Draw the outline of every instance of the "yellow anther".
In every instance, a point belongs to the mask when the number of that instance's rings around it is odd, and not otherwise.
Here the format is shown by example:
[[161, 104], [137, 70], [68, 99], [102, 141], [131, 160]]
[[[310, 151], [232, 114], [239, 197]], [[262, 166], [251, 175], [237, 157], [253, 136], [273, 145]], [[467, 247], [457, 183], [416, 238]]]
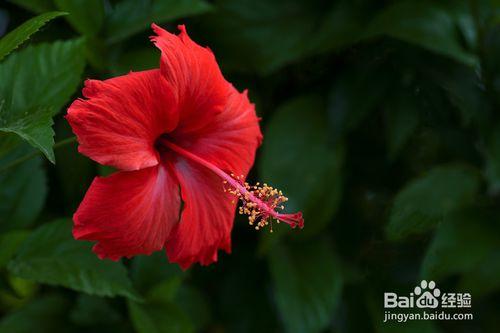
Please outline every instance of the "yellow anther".
[[[274, 211], [278, 209], [283, 210], [285, 207], [281, 204], [288, 200], [281, 191], [265, 183], [261, 184], [259, 181], [254, 185], [250, 185], [245, 179], [244, 175], [238, 176], [231, 174], [234, 180], [238, 182], [238, 186], [235, 186], [233, 182], [226, 180], [222, 181], [224, 185], [230, 184], [229, 187], [224, 187], [224, 192], [230, 193], [243, 202], [239, 208], [238, 206], [238, 213], [242, 215], [247, 215], [249, 225], [254, 226], [255, 230], [261, 230], [270, 224], [270, 232], [274, 232], [272, 226], [274, 220], [270, 212]], [[281, 222], [276, 219], [277, 224]], [[231, 203], [235, 203], [234, 199]]]

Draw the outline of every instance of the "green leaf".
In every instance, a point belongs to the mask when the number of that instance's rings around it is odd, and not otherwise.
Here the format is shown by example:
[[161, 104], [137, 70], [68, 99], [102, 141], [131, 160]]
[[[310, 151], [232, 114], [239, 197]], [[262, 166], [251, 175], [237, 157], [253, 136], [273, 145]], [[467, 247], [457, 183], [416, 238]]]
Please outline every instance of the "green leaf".
[[[236, 246], [241, 250], [234, 249], [239, 252], [237, 256], [233, 254], [225, 258], [215, 268], [214, 273], [222, 268], [222, 272], [214, 280], [209, 294], [204, 290], [205, 295], [210, 301], [210, 308], [214, 313], [217, 321], [223, 321], [226, 331], [246, 333], [271, 331], [280, 332], [278, 324], [275, 304], [270, 304], [272, 299], [269, 276], [266, 270], [266, 261], [257, 260], [253, 244], [250, 246]], [[238, 302], [238, 306], [235, 306], [235, 294], [245, 302]], [[239, 225], [246, 232], [247, 226]], [[239, 223], [235, 220], [235, 228], [237, 229]], [[216, 299], [211, 295], [217, 295]], [[178, 296], [182, 297], [181, 291]]]
[[[12, 55], [4, 62], [0, 66], [0, 93], [1, 108], [0, 113], [0, 127], [5, 131], [16, 133], [36, 147], [42, 150], [47, 157], [53, 162], [54, 158], [52, 150], [53, 142], [52, 121], [51, 117], [65, 105], [78, 86], [84, 63], [83, 40], [68, 40], [34, 46], [30, 46]], [[36, 78], [36, 84], [33, 84], [33, 78]]]
[[361, 15], [363, 6], [351, 1], [326, 2], [319, 0], [306, 1], [298, 0], [218, 0], [216, 4], [217, 10], [203, 20], [202, 30], [209, 41], [210, 47], [214, 49], [223, 61], [225, 66], [233, 70], [268, 74], [305, 57], [344, 47], [358, 40], [363, 20]]
[[50, 11], [54, 9], [54, 5], [52, 4], [52, 0], [8, 0], [8, 1], [26, 9], [36, 13], [41, 13]]
[[128, 305], [133, 325], [138, 333], [187, 332], [197, 331], [206, 323], [208, 316], [208, 311], [204, 298], [193, 288], [181, 284], [186, 275], [177, 265], [168, 263], [165, 252], [157, 252], [150, 256], [139, 256], [134, 258], [131, 269], [132, 277], [135, 285], [146, 294], [146, 303], [140, 304], [130, 301]]
[[473, 124], [482, 129], [491, 125], [490, 115], [492, 112], [490, 103], [485, 93], [485, 89], [482, 80], [475, 69], [464, 66], [448, 66], [438, 63], [433, 68], [429, 66], [427, 69], [431, 71], [431, 78], [447, 92], [449, 100], [458, 110], [462, 120], [462, 124], [466, 126]]
[[[79, 84], [84, 65], [84, 55], [83, 40], [77, 39], [30, 46], [11, 56], [0, 65], [0, 98], [5, 100], [4, 108], [20, 116], [24, 113], [35, 108], [52, 108], [54, 112], [58, 112], [68, 101], [69, 97], [73, 94]], [[37, 84], [32, 84], [35, 77]]]
[[473, 201], [479, 189], [479, 175], [472, 169], [458, 165], [436, 167], [421, 177], [414, 180], [404, 187], [396, 196], [390, 215], [390, 219], [386, 229], [387, 234], [389, 238], [394, 240], [403, 238], [410, 234], [425, 232], [438, 224], [447, 214], [464, 207]]
[[387, 107], [385, 111], [387, 127], [387, 140], [389, 155], [391, 159], [394, 159], [398, 153], [409, 139], [417, 127], [419, 122], [419, 117], [418, 108], [412, 95], [405, 93], [401, 93], [387, 103]]
[[210, 321], [210, 312], [209, 305], [207, 301], [201, 291], [193, 287], [185, 285], [182, 285], [177, 292], [176, 296], [174, 301], [176, 305], [180, 307], [183, 311], [190, 319], [191, 323], [195, 326], [195, 331], [202, 331], [203, 327]]
[[73, 309], [70, 314], [71, 321], [82, 326], [89, 326], [101, 324], [116, 324], [123, 319], [121, 315], [117, 309], [113, 308], [111, 304], [104, 298], [82, 294], [80, 294]]
[[166, 280], [165, 280], [158, 284], [152, 287], [149, 291], [146, 296], [149, 302], [154, 302], [173, 301], [175, 296], [179, 290], [182, 282], [181, 276], [175, 276], [171, 278]]
[[187, 333], [195, 331], [191, 323], [190, 320], [182, 310], [173, 303], [142, 305], [129, 300], [128, 305], [131, 321], [137, 333]]
[[181, 278], [184, 274], [177, 264], [173, 264], [169, 263], [165, 253], [161, 251], [148, 256], [138, 256], [133, 259], [131, 267], [131, 277], [137, 289], [146, 293], [159, 284], [164, 281], [169, 281], [174, 279]]
[[293, 248], [278, 244], [269, 255], [269, 267], [272, 276], [274, 296], [286, 331], [290, 333], [297, 332], [305, 333], [312, 332], [320, 332], [327, 328], [338, 303], [341, 293], [343, 282], [340, 264], [328, 241], [317, 239], [311, 242], [296, 244]]
[[[7, 230], [23, 228], [31, 225], [36, 219], [43, 207], [47, 193], [47, 179], [45, 171], [42, 167], [41, 158], [35, 157], [24, 162], [15, 167], [0, 172], [0, 230]], [[33, 151], [27, 146], [19, 146], [4, 157], [0, 159], [0, 166], [5, 165]]]
[[258, 166], [261, 180], [279, 189], [290, 199], [286, 205], [287, 211], [303, 211], [306, 223], [301, 233], [312, 235], [326, 226], [336, 212], [341, 195], [342, 184], [341, 171], [344, 155], [343, 146], [332, 147], [328, 145], [328, 132], [325, 111], [325, 104], [321, 98], [316, 96], [296, 98], [279, 108], [269, 121], [265, 134], [266, 139], [262, 148], [262, 157]]
[[53, 0], [58, 9], [69, 13], [66, 19], [78, 32], [84, 35], [94, 36], [98, 34], [103, 24], [104, 18], [104, 7], [103, 0]]
[[[500, 241], [497, 235], [500, 230], [499, 225], [499, 219], [496, 214], [485, 210], [476, 208], [463, 211], [459, 211], [446, 217], [444, 222], [438, 228], [424, 258], [421, 271], [421, 277], [427, 279], [432, 279], [440, 281], [454, 274], [470, 272], [476, 274], [477, 268], [486, 264], [486, 260], [493, 253], [500, 250]], [[490, 267], [489, 264], [484, 267]]]
[[500, 288], [500, 279], [497, 278], [500, 274], [500, 248], [497, 243], [495, 250], [488, 253], [484, 259], [480, 262], [470, 271], [464, 274], [459, 284], [459, 289], [465, 291], [470, 292], [475, 297], [487, 297], [490, 293], [497, 292]]
[[500, 288], [500, 282], [498, 278], [500, 271], [500, 240], [497, 235], [500, 231], [500, 222], [497, 211], [493, 211], [480, 207], [455, 213], [447, 217], [437, 230], [424, 258], [421, 270], [421, 277], [440, 281], [452, 276], [459, 275], [461, 276], [457, 290], [471, 293], [475, 297], [481, 297]]
[[34, 147], [39, 149], [52, 163], [55, 163], [55, 159], [53, 150], [54, 140], [54, 132], [52, 128], [53, 122], [52, 117], [53, 111], [49, 108], [44, 109], [40, 108], [33, 110], [27, 111], [20, 116], [15, 112], [11, 112], [3, 107], [5, 101], [0, 101], [0, 131], [7, 133], [13, 133], [25, 140]]
[[34, 231], [23, 244], [17, 256], [9, 263], [8, 268], [11, 273], [22, 278], [52, 285], [59, 285], [93, 295], [106, 296], [114, 296], [118, 295], [137, 300], [138, 298], [127, 275], [127, 271], [121, 263], [108, 260], [100, 260], [91, 250], [91, 243], [73, 240], [71, 230], [72, 222], [68, 220], [58, 220], [43, 225]]
[[63, 12], [49, 12], [33, 18], [25, 22], [9, 33], [0, 39], [0, 61], [11, 52], [21, 45], [24, 42], [33, 34], [36, 32], [49, 21], [59, 16], [67, 14]]
[[28, 236], [29, 232], [25, 230], [14, 230], [0, 235], [0, 268], [3, 268], [7, 263], [14, 255], [21, 244], [26, 238]]
[[490, 190], [492, 193], [496, 193], [500, 192], [500, 126], [495, 126], [492, 130], [489, 136], [488, 136], [484, 151], [485, 155], [486, 167], [485, 173], [488, 181]]
[[[22, 139], [18, 136], [11, 133], [1, 132], [0, 130], [0, 158], [4, 157], [12, 148], [18, 146], [21, 142], [22, 144]], [[5, 166], [0, 166], [1, 169]]]
[[[329, 93], [328, 100], [328, 112], [330, 132], [329, 136], [333, 142], [338, 142], [357, 127], [370, 113], [374, 111], [389, 93], [390, 89], [389, 81], [390, 77], [387, 68], [384, 68], [379, 65], [369, 62], [356, 65], [341, 72], [336, 76]], [[363, 92], [363, 97], [360, 99], [360, 92]]]
[[137, 71], [148, 70], [153, 69], [158, 67], [160, 56], [160, 52], [157, 48], [147, 47], [149, 48], [135, 49], [122, 53], [120, 57], [114, 62], [113, 67], [113, 72], [117, 75], [123, 75], [128, 73], [131, 71]]
[[202, 0], [126, 0], [116, 4], [108, 18], [107, 27], [107, 33], [110, 42], [116, 42], [126, 38], [149, 27], [153, 23], [159, 24], [177, 19], [204, 13], [211, 9], [211, 5]]
[[56, 295], [49, 295], [40, 297], [22, 308], [3, 317], [0, 323], [0, 332], [17, 333], [30, 333], [34, 332], [43, 333], [50, 333], [66, 331], [67, 325], [64, 320], [66, 311], [68, 306], [68, 302], [60, 296]]
[[364, 37], [369, 38], [385, 35], [411, 43], [418, 45], [435, 53], [447, 56], [465, 64], [473, 66], [477, 64], [477, 59], [474, 55], [463, 48], [460, 43], [457, 25], [452, 14], [446, 10], [443, 6], [438, 3], [429, 1], [398, 1], [382, 10], [373, 18], [368, 27]]
[[[73, 144], [59, 146], [55, 151], [57, 163], [55, 167], [57, 172], [58, 186], [57, 190], [60, 195], [63, 205], [64, 213], [71, 214], [75, 212], [81, 200], [85, 194], [95, 176], [96, 170], [96, 164], [91, 160], [82, 154], [78, 153], [76, 139]], [[66, 138], [73, 137], [73, 134], [67, 121], [61, 121], [56, 123], [56, 135], [60, 142]]]

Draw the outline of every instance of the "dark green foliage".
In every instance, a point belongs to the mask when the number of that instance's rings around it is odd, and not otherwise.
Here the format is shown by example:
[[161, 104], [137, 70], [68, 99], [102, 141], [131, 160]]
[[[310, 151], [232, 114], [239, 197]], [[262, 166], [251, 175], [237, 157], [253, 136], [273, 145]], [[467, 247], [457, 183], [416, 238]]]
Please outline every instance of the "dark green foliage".
[[[75, 148], [77, 144], [75, 139], [71, 144], [59, 147], [55, 151], [55, 155], [57, 162], [55, 166], [57, 173], [57, 191], [61, 191], [62, 195], [62, 204], [67, 214], [72, 214], [78, 206], [80, 200], [83, 196], [94, 178], [96, 170], [96, 165], [90, 160], [78, 152]], [[67, 137], [71, 138], [73, 134], [68, 123], [60, 121], [55, 129], [60, 139]]]
[[312, 234], [321, 230], [332, 218], [337, 208], [341, 193], [341, 172], [344, 152], [341, 144], [334, 146], [328, 144], [328, 127], [325, 113], [326, 105], [320, 96], [305, 96], [293, 100], [279, 108], [268, 120], [268, 126], [265, 133], [266, 142], [263, 146], [259, 167], [261, 181], [266, 182], [284, 191], [290, 200], [287, 204], [287, 209], [291, 212], [302, 210], [310, 225], [300, 233]]
[[0, 332], [24, 333], [37, 332], [45, 333], [62, 332], [71, 332], [71, 329], [65, 324], [64, 314], [69, 301], [57, 295], [47, 295], [34, 300], [20, 309], [4, 317], [0, 323]]
[[[443, 223], [436, 231], [434, 238], [423, 261], [421, 275], [441, 281], [454, 274], [464, 274], [461, 283], [462, 290], [468, 290], [479, 297], [500, 287], [500, 283], [491, 277], [497, 276], [499, 267], [497, 261], [500, 250], [500, 239], [498, 235], [500, 228], [498, 216], [490, 211], [479, 212], [467, 210], [458, 212], [447, 217]], [[475, 247], [463, 246], [472, 242]]]
[[50, 44], [43, 44], [36, 46], [30, 46], [23, 50], [12, 55], [0, 64], [0, 111], [0, 131], [17, 134], [29, 143], [42, 151], [51, 162], [55, 161], [54, 154], [52, 149], [53, 143], [52, 116], [59, 111], [73, 93], [79, 83], [84, 64], [82, 40], [70, 40], [62, 42], [58, 41]]
[[322, 239], [312, 242], [295, 244], [294, 246], [277, 245], [269, 257], [269, 265], [274, 287], [274, 294], [282, 322], [288, 332], [314, 332], [323, 330], [328, 326], [332, 315], [338, 305], [343, 282], [342, 268], [328, 241]]
[[4, 267], [7, 263], [14, 255], [17, 251], [21, 244], [26, 238], [29, 234], [29, 232], [24, 230], [14, 230], [7, 232], [3, 233], [0, 237], [0, 267]]
[[394, 97], [388, 100], [386, 104], [385, 114], [386, 118], [386, 135], [388, 154], [392, 161], [394, 160], [399, 152], [411, 138], [418, 126], [420, 117], [418, 105], [416, 105], [414, 96], [408, 92], [400, 92]]
[[71, 321], [78, 325], [84, 326], [107, 325], [115, 325], [123, 319], [118, 310], [114, 308], [106, 298], [102, 298], [95, 296], [90, 296], [86, 294], [81, 294], [78, 298], [71, 312], [70, 317]]
[[55, 6], [53, 5], [52, 0], [8, 0], [8, 1], [18, 5], [18, 6], [34, 12], [36, 13], [40, 13], [45, 12], [52, 10]]
[[59, 10], [69, 13], [67, 17], [68, 21], [74, 29], [84, 35], [88, 35], [90, 36], [98, 34], [103, 25], [104, 15], [104, 3], [100, 0], [54, 0], [54, 3]]
[[20, 114], [38, 107], [49, 108], [53, 109], [53, 114], [59, 112], [75, 91], [77, 86], [81, 83], [81, 74], [84, 66], [83, 49], [83, 39], [74, 39], [40, 44], [28, 47], [11, 55], [0, 64], [0, 74], [2, 78], [0, 85], [0, 95], [4, 101], [5, 112], [16, 112]]
[[133, 34], [149, 28], [152, 23], [160, 24], [172, 20], [179, 18], [184, 18], [189, 16], [204, 13], [212, 7], [203, 0], [126, 0], [118, 3], [114, 6], [108, 18], [106, 29], [106, 33], [109, 41], [116, 42], [131, 36]]
[[129, 308], [130, 316], [135, 328], [138, 333], [168, 333], [172, 332], [179, 333], [185, 333], [192, 332], [194, 328], [185, 314], [178, 309], [178, 307], [171, 303], [161, 304], [163, 303], [155, 303], [145, 306], [135, 303], [129, 301]]
[[412, 233], [418, 233], [426, 231], [434, 226], [438, 223], [448, 214], [474, 202], [478, 187], [478, 176], [471, 170], [458, 166], [447, 166], [433, 168], [429, 173], [415, 180], [405, 187], [397, 195], [394, 200], [394, 204], [391, 211], [389, 223], [387, 226], [387, 233], [390, 238], [398, 239]]
[[43, 14], [27, 21], [25, 23], [9, 33], [9, 34], [3, 37], [0, 42], [0, 61], [11, 52], [21, 45], [25, 41], [33, 34], [49, 21], [57, 17], [66, 14], [62, 12], [48, 12], [50, 13]]
[[385, 35], [400, 39], [407, 42], [416, 44], [431, 51], [451, 57], [459, 61], [469, 65], [473, 65], [477, 62], [474, 55], [465, 51], [459, 40], [456, 18], [456, 12], [462, 8], [457, 0], [451, 7], [458, 7], [448, 9], [443, 5], [437, 4], [433, 1], [423, 1], [399, 1], [389, 6], [375, 16], [367, 30], [366, 37], [371, 37], [381, 35]]
[[[0, 3], [0, 8], [0, 83], [0, 315], [0, 333], [48, 332], [143, 333], [183, 332], [294, 332], [497, 332], [500, 307], [500, 39], [500, 0], [433, 0], [85, 0], [8, 0]], [[272, 232], [256, 232], [238, 217], [232, 234], [233, 254], [219, 254], [219, 263], [206, 267], [195, 266], [185, 271], [167, 261], [164, 251], [117, 262], [97, 259], [89, 243], [73, 240], [70, 220], [94, 177], [115, 172], [80, 155], [64, 115], [69, 102], [82, 96], [80, 91], [85, 78], [102, 79], [159, 66], [159, 53], [149, 41], [151, 23], [156, 23], [175, 33], [177, 24], [186, 24], [188, 33], [197, 42], [212, 49], [225, 75], [240, 91], [247, 88], [259, 114], [264, 139], [248, 181], [270, 183], [290, 198], [286, 210], [304, 212], [306, 228], [295, 231], [275, 222]], [[408, 295], [421, 279], [435, 280], [442, 292], [470, 292], [474, 321], [416, 321], [404, 323], [384, 323], [383, 292], [391, 291]]]
[[8, 268], [11, 273], [22, 278], [55, 285], [60, 285], [93, 295], [106, 296], [112, 296], [119, 295], [134, 299], [138, 298], [127, 275], [127, 271], [123, 265], [109, 260], [99, 260], [91, 251], [91, 245], [87, 242], [75, 242], [71, 235], [71, 220], [58, 220], [43, 225], [33, 231], [23, 243], [14, 259], [9, 263]]
[[[0, 179], [2, 186], [0, 189], [0, 230], [18, 229], [28, 227], [34, 223], [44, 205], [47, 193], [47, 179], [46, 172], [42, 167], [42, 162], [40, 157], [36, 157], [21, 164], [14, 168], [7, 169], [0, 174]], [[11, 151], [1, 159], [2, 165], [9, 165], [12, 161], [22, 157], [32, 150], [25, 146], [21, 146]]]
[[218, 9], [204, 21], [203, 28], [215, 50], [220, 50], [221, 55], [226, 58], [231, 69], [264, 73], [268, 73], [310, 55], [345, 46], [353, 42], [359, 37], [361, 18], [360, 5], [354, 5], [343, 0], [333, 3], [317, 0], [310, 1], [292, 0], [279, 0], [275, 1], [257, 0], [242, 0], [238, 1], [226, 0], [220, 0], [215, 3]]

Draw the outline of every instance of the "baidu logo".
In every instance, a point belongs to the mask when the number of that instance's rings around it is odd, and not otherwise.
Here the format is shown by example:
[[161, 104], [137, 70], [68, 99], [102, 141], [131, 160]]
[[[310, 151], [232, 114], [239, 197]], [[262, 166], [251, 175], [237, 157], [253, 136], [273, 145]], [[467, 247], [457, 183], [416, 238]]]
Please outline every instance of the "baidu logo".
[[426, 280], [421, 280], [420, 286], [416, 286], [414, 290], [414, 295], [417, 297], [416, 302], [417, 307], [422, 308], [437, 308], [439, 305], [439, 297], [441, 294], [440, 290], [436, 286], [435, 282], [431, 281], [427, 282]]
[[[384, 295], [384, 322], [391, 321], [404, 322], [414, 320], [473, 320], [473, 316], [472, 312], [467, 312], [467, 308], [471, 308], [471, 293], [443, 293], [436, 285], [435, 281], [422, 280], [408, 295], [399, 295], [394, 292], [385, 292]], [[413, 311], [405, 309], [414, 309]]]
[[422, 280], [408, 296], [402, 296], [392, 292], [388, 292], [384, 293], [384, 308], [426, 308], [434, 309], [440, 306], [443, 308], [471, 308], [471, 295], [468, 293], [442, 293], [437, 287], [435, 281], [430, 281]]

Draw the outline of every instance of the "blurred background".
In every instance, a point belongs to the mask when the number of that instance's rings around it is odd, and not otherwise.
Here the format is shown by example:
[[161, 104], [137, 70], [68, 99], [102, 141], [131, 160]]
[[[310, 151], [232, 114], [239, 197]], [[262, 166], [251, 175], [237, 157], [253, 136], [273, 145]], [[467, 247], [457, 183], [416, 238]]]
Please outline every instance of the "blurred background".
[[[45, 14], [14, 33], [32, 37], [10, 54], [0, 47], [0, 332], [214, 332], [498, 332], [500, 304], [500, 0], [401, 1], [365, 0], [334, 1], [320, 0], [11, 0], [0, 2], [0, 37], [43, 12], [64, 11], [70, 15]], [[72, 240], [70, 219], [94, 177], [113, 173], [79, 154], [64, 115], [69, 101], [80, 96], [84, 78], [102, 79], [159, 66], [159, 53], [149, 41], [151, 21], [175, 33], [177, 24], [184, 23], [194, 41], [212, 48], [227, 79], [240, 90], [247, 89], [262, 121], [264, 141], [249, 180], [269, 183], [283, 190], [290, 199], [289, 211], [303, 210], [306, 227], [298, 232], [280, 224], [271, 235], [268, 230], [256, 232], [238, 217], [232, 234], [233, 254], [221, 254], [218, 263], [204, 268], [197, 265], [184, 272], [169, 263], [162, 252], [117, 263], [99, 260], [90, 252], [91, 244]], [[416, 321], [404, 323], [384, 323], [383, 293], [393, 291], [407, 296], [422, 279], [435, 281], [442, 292], [469, 292], [472, 298], [473, 321]]]

